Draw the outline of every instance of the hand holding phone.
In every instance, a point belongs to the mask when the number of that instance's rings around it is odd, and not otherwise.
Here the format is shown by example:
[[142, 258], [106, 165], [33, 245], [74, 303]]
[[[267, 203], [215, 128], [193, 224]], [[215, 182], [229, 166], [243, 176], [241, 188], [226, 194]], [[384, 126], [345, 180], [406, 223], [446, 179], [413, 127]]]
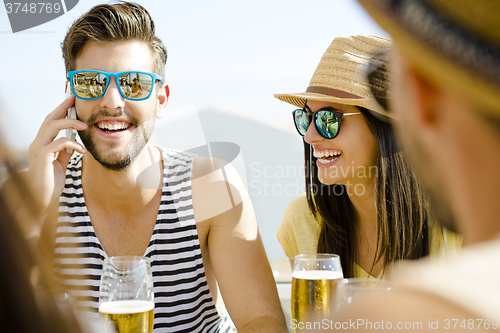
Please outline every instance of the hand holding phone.
[[[76, 140], [76, 138], [77, 130], [73, 129], [74, 128], [70, 128], [65, 130], [65, 135], [68, 139], [72, 140]], [[68, 109], [66, 118], [71, 119], [77, 119], [76, 114], [76, 110], [75, 106], [73, 106]], [[72, 87], [68, 87], [67, 90], [66, 94], [66, 98], [67, 98], [73, 95], [71, 88]], [[67, 153], [71, 154], [74, 151], [70, 149], [66, 149]]]
[[[65, 132], [70, 139], [76, 138], [76, 132], [88, 128], [87, 124], [76, 119], [72, 120], [66, 118], [78, 118], [75, 114], [75, 109], [71, 110], [74, 103], [74, 98], [68, 98], [46, 116], [34, 140], [30, 145], [29, 152], [29, 159], [28, 180], [33, 193], [37, 193], [37, 197], [40, 210], [45, 215], [48, 208], [52, 204], [57, 204], [59, 198], [65, 187], [67, 167], [72, 155], [72, 149], [84, 155], [87, 151], [79, 142], [65, 138]], [[71, 92], [66, 92], [69, 97]]]

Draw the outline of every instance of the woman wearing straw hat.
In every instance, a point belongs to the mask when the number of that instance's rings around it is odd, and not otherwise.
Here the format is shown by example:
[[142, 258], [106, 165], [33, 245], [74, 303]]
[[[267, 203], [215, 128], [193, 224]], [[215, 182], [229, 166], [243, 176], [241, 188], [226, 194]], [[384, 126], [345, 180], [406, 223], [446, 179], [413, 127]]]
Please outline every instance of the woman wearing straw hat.
[[[414, 259], [439, 252], [458, 248], [461, 242], [459, 238], [434, 223], [427, 214], [425, 194], [408, 163], [404, 152], [397, 146], [391, 125], [387, 122], [391, 116], [373, 98], [364, 77], [369, 58], [378, 52], [389, 49], [392, 44], [390, 40], [372, 36], [336, 37], [323, 56], [305, 93], [278, 94], [274, 97], [299, 107], [293, 113], [294, 122], [300, 135], [304, 136], [306, 176], [306, 193], [293, 201], [287, 209], [277, 236], [287, 256], [291, 259], [300, 253], [339, 253], [345, 277], [382, 277], [385, 268], [398, 259]], [[383, 79], [380, 83], [387, 95], [387, 81]]]

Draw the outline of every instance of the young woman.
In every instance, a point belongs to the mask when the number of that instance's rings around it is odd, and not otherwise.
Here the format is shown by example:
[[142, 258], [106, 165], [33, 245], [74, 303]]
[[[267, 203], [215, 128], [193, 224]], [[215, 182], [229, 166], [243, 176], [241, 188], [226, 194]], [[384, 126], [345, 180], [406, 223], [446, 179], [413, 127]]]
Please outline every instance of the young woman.
[[[433, 222], [427, 211], [425, 193], [406, 160], [405, 152], [398, 147], [389, 121], [393, 116], [385, 112], [373, 98], [365, 78], [368, 61], [375, 53], [392, 47], [390, 40], [372, 36], [336, 37], [323, 56], [305, 93], [274, 95], [279, 99], [299, 107], [293, 114], [295, 124], [298, 131], [304, 138], [306, 175], [306, 193], [293, 201], [286, 210], [282, 224], [278, 232], [278, 238], [287, 256], [292, 260], [295, 255], [303, 253], [339, 253], [345, 277], [382, 277], [385, 269], [392, 263], [401, 259], [416, 259], [427, 255], [457, 249], [462, 242], [458, 237], [443, 229]], [[388, 93], [386, 76], [380, 76], [377, 87]]]

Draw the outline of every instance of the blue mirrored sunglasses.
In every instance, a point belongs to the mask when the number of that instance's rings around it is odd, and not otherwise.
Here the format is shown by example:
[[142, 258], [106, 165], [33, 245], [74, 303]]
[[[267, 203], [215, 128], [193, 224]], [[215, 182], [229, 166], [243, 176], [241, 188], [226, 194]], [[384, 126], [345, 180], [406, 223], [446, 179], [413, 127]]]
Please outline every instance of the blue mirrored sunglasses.
[[296, 129], [301, 136], [305, 136], [312, 120], [313, 120], [317, 131], [321, 136], [327, 139], [333, 139], [339, 134], [342, 116], [345, 116], [361, 114], [360, 112], [354, 113], [342, 113], [342, 112], [330, 109], [323, 109], [313, 113], [306, 104], [303, 109], [298, 109], [293, 112], [293, 117]]
[[122, 97], [128, 100], [139, 101], [148, 99], [151, 95], [154, 85], [156, 81], [162, 82], [162, 77], [154, 73], [134, 71], [120, 72], [115, 73], [91, 70], [68, 71], [68, 78], [74, 95], [78, 98], [85, 100], [92, 100], [97, 99], [103, 96], [109, 86], [110, 78], [114, 77], [118, 88]]

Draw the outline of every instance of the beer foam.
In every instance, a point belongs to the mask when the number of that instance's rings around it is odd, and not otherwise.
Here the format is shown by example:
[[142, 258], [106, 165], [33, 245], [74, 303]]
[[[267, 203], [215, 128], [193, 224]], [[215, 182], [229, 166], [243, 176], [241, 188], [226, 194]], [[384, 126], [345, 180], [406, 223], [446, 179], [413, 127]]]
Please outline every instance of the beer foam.
[[139, 313], [149, 311], [154, 308], [154, 302], [135, 300], [129, 300], [127, 301], [114, 301], [110, 302], [100, 303], [99, 308], [99, 312], [109, 314], [122, 314], [129, 313], [127, 314], [135, 313]]
[[296, 279], [313, 280], [327, 280], [342, 279], [343, 277], [343, 273], [341, 272], [336, 271], [318, 270], [310, 270], [308, 271], [299, 271], [293, 272], [292, 277]]

